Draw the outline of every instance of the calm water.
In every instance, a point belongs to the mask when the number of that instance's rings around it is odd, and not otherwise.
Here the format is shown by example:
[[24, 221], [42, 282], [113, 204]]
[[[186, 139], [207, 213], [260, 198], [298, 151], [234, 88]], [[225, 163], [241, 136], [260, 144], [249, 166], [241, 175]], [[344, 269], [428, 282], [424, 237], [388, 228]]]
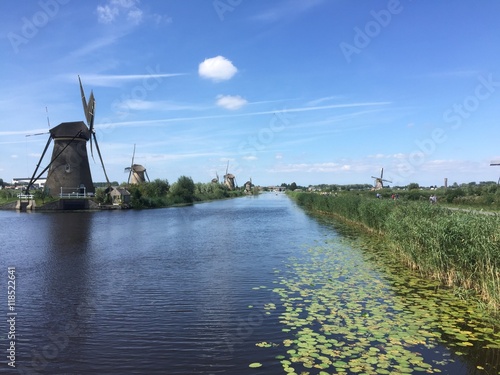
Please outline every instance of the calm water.
[[[20, 213], [0, 211], [1, 321], [0, 325], [1, 373], [50, 374], [282, 374], [284, 369], [275, 356], [287, 350], [280, 346], [266, 350], [255, 345], [260, 342], [280, 343], [292, 334], [284, 331], [278, 315], [259, 307], [272, 302], [279, 306], [279, 297], [272, 290], [277, 282], [276, 272], [287, 269], [289, 260], [308, 262], [307, 247], [322, 242], [338, 239], [340, 235], [332, 226], [309, 217], [284, 195], [265, 194], [258, 197], [248, 197], [184, 207], [154, 210], [62, 213]], [[6, 316], [7, 312], [7, 266], [16, 267], [16, 369], [8, 368], [5, 354], [8, 348]], [[457, 359], [442, 370], [451, 374], [470, 374], [476, 365]], [[253, 361], [263, 363], [261, 368], [248, 368]], [[361, 249], [351, 248], [352, 254], [362, 254]]]

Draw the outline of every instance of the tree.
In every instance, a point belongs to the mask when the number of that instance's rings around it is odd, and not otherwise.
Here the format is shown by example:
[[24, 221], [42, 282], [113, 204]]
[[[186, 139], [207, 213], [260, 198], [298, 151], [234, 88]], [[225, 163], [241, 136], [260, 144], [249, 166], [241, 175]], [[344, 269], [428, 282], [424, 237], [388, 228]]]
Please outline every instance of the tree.
[[177, 181], [177, 182], [173, 184], [170, 190], [171, 195], [174, 199], [174, 202], [179, 203], [191, 203], [194, 201], [195, 189], [195, 185], [191, 177], [180, 176]]
[[292, 191], [296, 190], [297, 188], [297, 184], [294, 182], [293, 181], [290, 185], [289, 189]]
[[164, 197], [168, 192], [170, 188], [170, 186], [168, 182], [168, 180], [155, 179], [154, 181], [146, 183], [143, 183], [144, 187], [144, 191], [147, 196], [156, 198], [157, 197]]
[[408, 190], [418, 190], [419, 188], [419, 184], [417, 183], [410, 183], [408, 186]]

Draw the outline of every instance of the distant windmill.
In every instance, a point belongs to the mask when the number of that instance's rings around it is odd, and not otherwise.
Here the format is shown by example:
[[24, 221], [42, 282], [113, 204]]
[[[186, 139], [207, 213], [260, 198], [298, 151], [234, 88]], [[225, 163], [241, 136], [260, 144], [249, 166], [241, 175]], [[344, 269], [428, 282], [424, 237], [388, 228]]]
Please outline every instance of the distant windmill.
[[211, 183], [218, 184], [219, 182], [219, 177], [217, 171], [216, 173], [216, 177], [211, 180]]
[[[498, 161], [492, 161], [490, 164], [490, 166], [500, 166], [500, 160], [496, 160]], [[500, 177], [497, 183], [498, 184], [500, 185]]]
[[383, 179], [383, 168], [381, 168], [381, 170], [380, 177], [377, 177], [371, 176], [374, 180], [375, 178], [375, 185], [374, 189], [377, 190], [379, 190], [383, 188], [383, 182], [387, 182], [392, 183], [392, 181], [387, 180]]
[[[87, 151], [86, 142], [90, 140], [90, 151], [93, 158], [92, 138], [94, 140], [98, 155], [109, 187], [109, 181], [100, 151], [94, 129], [95, 103], [95, 99], [92, 90], [87, 103], [80, 77], [78, 77], [79, 81], [84, 113], [87, 124], [82, 121], [72, 122], [64, 122], [53, 128], [49, 129], [50, 135], [44, 150], [31, 179], [27, 187], [27, 191], [37, 179], [48, 170], [48, 173], [45, 187], [50, 195], [57, 196], [65, 189], [74, 189], [78, 188], [79, 192], [94, 193], [95, 191], [92, 180]], [[47, 167], [37, 176], [36, 175], [41, 162], [45, 155], [51, 140], [54, 140], [54, 146], [51, 160]]]
[[224, 185], [226, 185], [227, 186], [229, 190], [234, 190], [236, 186], [235, 176], [232, 174], [228, 173], [229, 164], [229, 160], [226, 169], [226, 173], [224, 176]]
[[245, 192], [248, 194], [250, 194], [252, 189], [253, 185], [251, 177], [250, 177], [249, 181], [246, 182], [244, 186], [245, 186]]
[[125, 168], [125, 172], [129, 172], [128, 183], [131, 184], [139, 184], [145, 182], [147, 177], [148, 182], [150, 181], [148, 176], [147, 173], [146, 168], [141, 165], [137, 164], [134, 164], [135, 152], [136, 146], [134, 143], [134, 148], [131, 165], [130, 167]]

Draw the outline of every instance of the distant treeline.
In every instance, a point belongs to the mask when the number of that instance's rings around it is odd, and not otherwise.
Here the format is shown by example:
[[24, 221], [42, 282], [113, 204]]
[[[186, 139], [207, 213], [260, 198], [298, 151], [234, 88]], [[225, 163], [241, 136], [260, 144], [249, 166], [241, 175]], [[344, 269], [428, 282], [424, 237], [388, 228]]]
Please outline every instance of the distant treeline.
[[354, 185], [320, 185], [316, 187], [320, 192], [332, 194], [339, 194], [347, 192], [355, 193], [362, 196], [372, 197], [379, 193], [382, 198], [389, 198], [397, 194], [400, 199], [414, 201], [429, 201], [429, 197], [433, 195], [437, 196], [438, 202], [466, 207], [490, 210], [500, 210], [500, 185], [494, 182], [485, 182], [480, 184], [472, 183], [464, 184], [460, 185], [456, 184], [447, 188], [421, 188], [417, 183], [413, 183], [403, 188], [386, 188], [375, 191], [360, 187], [365, 185], [359, 185], [359, 188], [354, 188]]
[[[156, 208], [182, 204], [190, 204], [194, 202], [220, 199], [239, 196], [244, 194], [243, 190], [238, 189], [231, 191], [225, 185], [218, 183], [194, 183], [191, 177], [181, 176], [171, 186], [167, 179], [156, 179], [150, 182], [144, 182], [140, 184], [126, 184], [122, 185], [130, 192], [131, 196], [130, 204], [131, 208]], [[103, 204], [109, 203], [109, 196], [105, 192], [105, 188], [98, 188], [96, 191], [96, 201]]]
[[336, 195], [325, 195], [314, 193], [295, 192], [289, 194], [301, 206], [308, 209], [334, 215], [343, 219], [360, 224], [384, 237], [388, 246], [397, 257], [424, 274], [437, 278], [447, 284], [475, 290], [496, 313], [500, 313], [500, 214], [488, 215], [452, 210], [432, 203], [399, 199], [381, 199], [352, 192], [347, 192]]

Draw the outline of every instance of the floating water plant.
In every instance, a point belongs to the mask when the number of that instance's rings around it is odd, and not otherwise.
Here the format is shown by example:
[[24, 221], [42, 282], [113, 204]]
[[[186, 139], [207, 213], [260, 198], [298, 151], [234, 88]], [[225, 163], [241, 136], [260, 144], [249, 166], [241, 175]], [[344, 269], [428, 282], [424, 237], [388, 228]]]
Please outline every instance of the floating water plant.
[[[273, 290], [281, 299], [281, 306], [267, 304], [265, 308], [279, 311], [279, 322], [285, 327], [282, 331], [286, 338], [282, 341], [283, 355], [280, 361], [285, 372], [301, 374], [342, 373], [387, 374], [398, 373], [439, 373], [456, 360], [456, 355], [474, 359], [477, 351], [487, 352], [499, 362], [500, 329], [483, 320], [482, 314], [435, 281], [427, 281], [402, 270], [395, 272], [383, 270], [375, 263], [366, 260], [364, 253], [344, 241], [339, 240], [307, 250], [309, 258], [291, 260], [286, 272], [275, 273], [280, 283]], [[473, 365], [493, 371], [500, 363], [486, 362]], [[261, 346], [268, 347], [264, 341]], [[455, 356], [450, 355], [456, 350]]]

